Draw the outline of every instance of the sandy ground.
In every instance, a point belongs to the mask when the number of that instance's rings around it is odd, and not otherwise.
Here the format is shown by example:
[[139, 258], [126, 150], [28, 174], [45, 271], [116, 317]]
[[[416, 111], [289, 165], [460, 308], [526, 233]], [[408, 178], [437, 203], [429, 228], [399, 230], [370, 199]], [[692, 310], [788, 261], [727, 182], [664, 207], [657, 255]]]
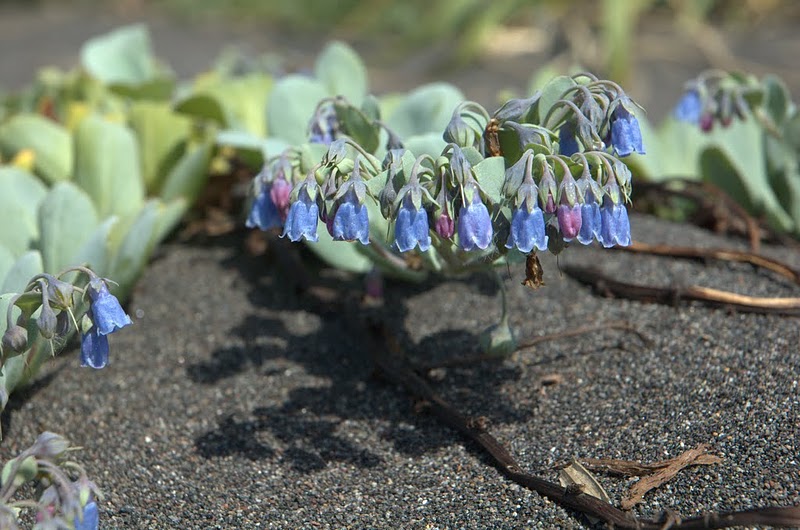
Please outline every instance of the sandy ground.
[[[587, 528], [587, 521], [504, 479], [471, 444], [421, 411], [402, 390], [373, 377], [368, 355], [348, 312], [333, 312], [305, 297], [298, 298], [283, 273], [263, 257], [247, 256], [239, 234], [208, 241], [165, 245], [135, 290], [129, 309], [136, 325], [112, 337], [112, 364], [100, 373], [78, 368], [77, 352], [68, 352], [47, 367], [44, 382], [11, 399], [0, 454], [4, 457], [30, 443], [42, 429], [64, 433], [85, 449], [77, 455], [107, 495], [101, 507], [102, 528], [161, 529], [302, 528]], [[693, 304], [674, 307], [605, 299], [561, 274], [555, 258], [544, 261], [547, 286], [533, 293], [519, 284], [524, 272], [514, 267], [507, 278], [514, 326], [522, 338], [591, 323], [628, 321], [653, 340], [650, 346], [615, 330], [549, 344], [497, 364], [445, 370], [435, 384], [437, 391], [468, 414], [488, 416], [493, 433], [511, 448], [523, 467], [554, 479], [553, 466], [574, 457], [620, 458], [649, 462], [666, 459], [705, 442], [724, 460], [718, 465], [688, 469], [647, 497], [636, 513], [655, 517], [666, 508], [687, 515], [773, 504], [800, 504], [800, 371], [798, 318], [734, 313]], [[400, 341], [420, 358], [467, 353], [474, 348], [475, 335], [499, 316], [498, 294], [487, 279], [474, 277], [419, 287], [390, 283], [386, 297]], [[121, 21], [119, 16], [80, 17], [65, 10], [31, 15], [2, 8], [0, 19], [0, 72], [7, 87], [29, 77], [40, 64], [74, 64], [80, 41]], [[800, 296], [797, 286], [744, 266], [637, 257], [593, 249], [568, 249], [560, 263], [594, 264], [621, 279], [659, 285], [696, 283], [762, 296]], [[259, 51], [268, 38], [214, 27], [190, 27], [152, 19], [157, 50], [185, 76], [202, 69], [224, 43], [243, 41]], [[634, 237], [642, 241], [707, 246], [742, 246], [739, 242], [680, 225], [634, 215]], [[632, 481], [599, 477], [615, 503]], [[321, 272], [351, 296], [363, 289], [360, 281]], [[765, 251], [800, 267], [799, 251], [769, 247]], [[646, 81], [677, 97], [681, 83], [664, 84], [652, 75]], [[562, 382], [543, 388], [542, 381], [555, 374]], [[456, 83], [478, 74], [452, 73]], [[479, 89], [466, 83], [467, 93], [480, 99]]]

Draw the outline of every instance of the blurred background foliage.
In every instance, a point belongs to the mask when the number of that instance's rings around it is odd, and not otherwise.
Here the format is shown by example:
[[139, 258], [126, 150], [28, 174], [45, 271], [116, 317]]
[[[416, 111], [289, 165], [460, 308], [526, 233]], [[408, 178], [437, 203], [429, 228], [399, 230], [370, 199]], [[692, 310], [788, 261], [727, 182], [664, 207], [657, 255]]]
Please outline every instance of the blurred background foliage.
[[[401, 56], [423, 48], [443, 48], [439, 64], [462, 65], [493, 50], [512, 51], [517, 48], [529, 51], [546, 46], [566, 50], [570, 61], [621, 83], [629, 82], [632, 70], [637, 25], [642, 17], [655, 17], [672, 22], [676, 35], [693, 41], [705, 56], [718, 67], [732, 69], [734, 60], [719, 33], [719, 28], [744, 28], [769, 20], [787, 21], [800, 19], [800, 3], [786, 0], [519, 0], [407, 0], [402, 2], [381, 0], [72, 0], [74, 5], [97, 6], [130, 14], [157, 11], [193, 22], [213, 21], [218, 24], [252, 25], [268, 30], [309, 35], [317, 40], [341, 38], [351, 42], [381, 40], [381, 47]], [[31, 4], [26, 0], [0, 0], [1, 3]], [[36, 0], [37, 4], [60, 3], [53, 0]]]

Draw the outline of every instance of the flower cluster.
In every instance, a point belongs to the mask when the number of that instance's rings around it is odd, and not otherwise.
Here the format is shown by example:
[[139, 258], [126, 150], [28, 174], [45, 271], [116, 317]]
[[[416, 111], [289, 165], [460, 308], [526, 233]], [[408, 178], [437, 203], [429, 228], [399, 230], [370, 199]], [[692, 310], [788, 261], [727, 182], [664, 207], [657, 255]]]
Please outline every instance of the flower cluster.
[[[107, 365], [109, 357], [108, 335], [133, 323], [115, 296], [108, 289], [108, 280], [98, 277], [90, 268], [76, 267], [67, 270], [58, 275], [40, 274], [32, 279], [23, 293], [16, 295], [8, 306], [6, 330], [2, 338], [2, 360], [24, 353], [29, 347], [29, 329], [51, 343], [51, 352], [55, 351], [54, 344], [63, 342], [73, 329], [81, 331], [81, 365], [99, 369]], [[85, 287], [79, 287], [60, 278], [76, 272], [89, 278]], [[75, 316], [88, 304], [79, 323]], [[21, 313], [14, 319], [15, 308]]]
[[[77, 463], [66, 459], [71, 450], [69, 442], [59, 435], [45, 431], [37, 439], [33, 445], [6, 463], [3, 469], [3, 483], [0, 487], [0, 529], [20, 529], [18, 517], [23, 510], [34, 510], [33, 517], [36, 522], [34, 528], [43, 530], [52, 529], [98, 530], [99, 524], [99, 514], [96, 499], [101, 497], [99, 490], [88, 478], [84, 468]], [[21, 492], [27, 491], [22, 487], [35, 482], [38, 486], [39, 496], [38, 500], [15, 498]]]
[[[312, 144], [293, 147], [267, 162], [255, 180], [252, 207], [246, 224], [263, 229], [282, 228], [282, 236], [294, 241], [318, 242], [320, 225], [334, 241], [354, 241], [401, 253], [412, 251], [437, 254], [429, 260], [433, 267], [460, 266], [475, 260], [467, 255], [477, 252], [490, 261], [514, 249], [526, 254], [536, 250], [557, 252], [574, 240], [586, 245], [596, 241], [606, 247], [631, 244], [627, 205], [631, 189], [631, 173], [619, 157], [645, 152], [634, 104], [618, 85], [584, 74], [559, 80], [560, 98], [547, 99], [540, 92], [530, 98], [511, 100], [492, 115], [474, 101], [459, 104], [443, 134], [445, 148], [439, 153], [413, 152], [403, 147], [403, 141], [389, 131], [386, 148], [368, 151], [357, 140], [363, 129], [350, 131], [331, 111], [351, 112], [338, 97], [336, 106], [320, 105], [310, 127]], [[382, 132], [385, 126], [376, 121], [375, 129]]]
[[703, 73], [695, 79], [687, 83], [683, 94], [673, 110], [673, 116], [678, 120], [696, 125], [704, 132], [710, 132], [713, 128], [715, 123], [719, 123], [722, 127], [728, 128], [736, 117], [742, 121], [746, 117], [751, 107], [750, 101], [758, 97], [759, 87], [754, 81], [716, 70], [712, 70]]

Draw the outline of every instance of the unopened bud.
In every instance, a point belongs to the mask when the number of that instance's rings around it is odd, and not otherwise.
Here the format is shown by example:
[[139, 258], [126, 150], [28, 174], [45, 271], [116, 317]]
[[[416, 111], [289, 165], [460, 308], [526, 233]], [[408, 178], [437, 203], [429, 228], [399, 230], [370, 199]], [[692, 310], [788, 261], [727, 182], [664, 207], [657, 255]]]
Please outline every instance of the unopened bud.
[[44, 303], [41, 307], [39, 316], [36, 320], [37, 327], [44, 338], [50, 340], [55, 336], [57, 325], [57, 319], [55, 313], [48, 303]]
[[2, 338], [2, 345], [5, 352], [13, 351], [17, 353], [23, 353], [27, 348], [27, 341], [28, 335], [27, 331], [23, 326], [15, 325], [6, 330]]

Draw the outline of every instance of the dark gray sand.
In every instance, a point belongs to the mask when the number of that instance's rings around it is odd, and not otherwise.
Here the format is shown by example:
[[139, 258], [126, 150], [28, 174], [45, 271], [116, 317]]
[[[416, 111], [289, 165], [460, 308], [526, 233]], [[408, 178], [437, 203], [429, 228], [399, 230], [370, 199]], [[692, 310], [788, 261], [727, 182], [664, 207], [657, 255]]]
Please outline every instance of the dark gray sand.
[[[302, 528], [586, 528], [586, 520], [506, 480], [472, 445], [425, 413], [414, 413], [414, 402], [400, 389], [374, 377], [364, 343], [346, 314], [331, 313], [309, 298], [298, 298], [282, 274], [263, 257], [247, 257], [239, 235], [200, 244], [167, 244], [143, 277], [128, 307], [136, 325], [112, 336], [112, 364], [100, 373], [80, 368], [74, 349], [46, 367], [44, 383], [11, 398], [0, 455], [4, 458], [30, 444], [43, 429], [63, 433], [85, 449], [76, 455], [107, 495], [100, 508], [103, 528], [159, 529]], [[666, 459], [704, 442], [723, 458], [719, 465], [684, 470], [671, 482], [648, 495], [635, 513], [654, 517], [667, 508], [685, 516], [771, 504], [800, 504], [800, 359], [798, 318], [739, 314], [695, 305], [672, 307], [605, 299], [561, 274], [554, 258], [544, 261], [546, 286], [534, 293], [519, 285], [524, 273], [514, 266], [508, 279], [513, 324], [523, 338], [592, 323], [630, 321], [654, 342], [644, 347], [635, 337], [616, 331], [540, 345], [536, 350], [500, 363], [447, 369], [434, 388], [465, 413], [489, 417], [496, 438], [508, 445], [523, 467], [555, 480], [552, 467], [573, 457], [620, 458], [648, 462]], [[424, 359], [473, 351], [476, 334], [499, 317], [498, 295], [487, 278], [474, 278], [418, 287], [391, 283], [386, 294], [401, 341]], [[43, 11], [4, 6], [0, 10], [0, 84], [10, 89], [22, 86], [43, 64], [74, 65], [80, 43], [90, 36], [142, 17], [50, 7]], [[741, 265], [684, 262], [576, 248], [560, 256], [561, 263], [596, 264], [620, 279], [660, 285], [698, 283], [755, 295], [800, 297], [800, 290], [786, 281]], [[307, 67], [322, 42], [212, 24], [177, 24], [152, 13], [145, 18], [153, 28], [156, 51], [186, 77], [204, 69], [225, 44], [240, 44], [250, 52], [276, 51]], [[499, 87], [524, 88], [529, 72], [546, 59], [541, 53], [490, 61], [454, 72], [425, 72], [426, 56], [401, 63], [386, 63], [367, 53], [376, 91], [407, 89], [425, 80], [447, 78], [465, 89], [467, 95], [489, 105]], [[641, 31], [639, 75], [631, 92], [657, 119], [677, 100], [683, 80], [705, 66], [702, 56], [664, 26], [650, 22]], [[733, 51], [760, 73], [777, 67], [797, 95], [797, 29], [789, 23], [784, 27], [761, 27], [729, 39]], [[742, 246], [691, 227], [634, 216], [634, 236], [641, 241], [708, 246]], [[616, 504], [632, 481], [598, 476]], [[800, 252], [768, 247], [767, 252], [800, 267]], [[352, 296], [363, 288], [358, 278], [338, 282]], [[542, 389], [543, 377], [562, 376], [562, 383]]]
[[[355, 335], [346, 315], [312, 310], [321, 305], [296, 297], [284, 275], [264, 258], [245, 255], [240, 236], [199, 244], [167, 244], [141, 280], [129, 308], [135, 324], [112, 337], [112, 365], [100, 372], [78, 368], [77, 352], [67, 353], [46, 369], [58, 375], [26, 396], [14, 396], [3, 454], [20, 449], [44, 429], [67, 434], [85, 449], [76, 455], [107, 494], [100, 511], [105, 528], [585, 528], [586, 520], [506, 480], [471, 444], [427, 414], [414, 412], [414, 403], [401, 389], [373, 377], [363, 338]], [[524, 271], [514, 266], [508, 279], [513, 324], [523, 338], [589, 323], [628, 321], [654, 341], [649, 347], [617, 330], [541, 345], [534, 351], [500, 363], [448, 369], [434, 387], [465, 413], [487, 416], [497, 438], [508, 445], [523, 467], [554, 479], [553, 466], [573, 457], [618, 458], [649, 462], [666, 459], [705, 442], [724, 460], [718, 465], [685, 469], [672, 481], [646, 496], [636, 513], [654, 517], [667, 508], [684, 516], [770, 504], [800, 504], [800, 387], [799, 318], [734, 313], [693, 304], [674, 307], [606, 299], [560, 274], [555, 258], [544, 260], [546, 286], [535, 293], [519, 285]], [[390, 283], [386, 293], [402, 342], [424, 358], [473, 351], [476, 333], [499, 316], [498, 296], [487, 278], [474, 277], [420, 288]], [[560, 256], [563, 263], [596, 264], [621, 279], [659, 285], [698, 283], [761, 296], [799, 296], [799, 289], [778, 278], [741, 265], [681, 262], [577, 247]], [[634, 237], [645, 242], [737, 247], [742, 245], [693, 228], [634, 215]], [[617, 504], [631, 481], [598, 476]], [[765, 251], [800, 268], [800, 252], [768, 247]], [[357, 293], [362, 284], [357, 280], [339, 282], [344, 292]], [[556, 373], [564, 382], [542, 389], [541, 379]]]

